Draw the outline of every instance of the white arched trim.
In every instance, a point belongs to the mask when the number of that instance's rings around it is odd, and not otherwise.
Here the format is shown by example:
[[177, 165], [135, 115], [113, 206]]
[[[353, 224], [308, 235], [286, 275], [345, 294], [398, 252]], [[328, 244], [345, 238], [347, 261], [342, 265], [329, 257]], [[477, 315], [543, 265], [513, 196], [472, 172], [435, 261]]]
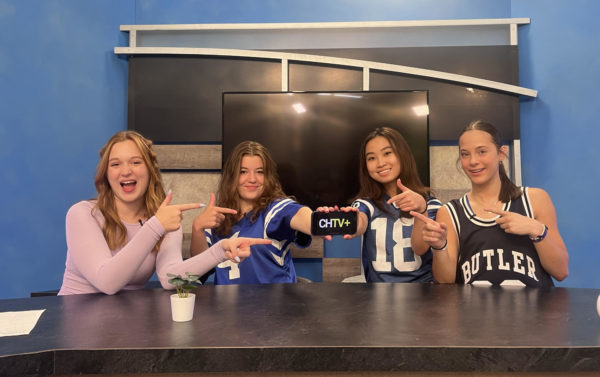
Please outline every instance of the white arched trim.
[[[500, 91], [505, 93], [536, 97], [538, 91], [504, 83], [468, 76], [414, 67], [361, 60], [326, 56], [292, 53], [252, 50], [228, 49], [200, 48], [160, 47], [115, 47], [114, 53], [126, 55], [187, 55], [220, 56], [241, 57], [257, 59], [280, 60], [284, 66], [282, 72], [287, 72], [287, 65], [289, 61], [317, 63], [339, 66], [361, 68], [364, 72], [373, 70], [398, 73], [452, 82]], [[284, 86], [282, 76], [282, 88], [287, 87], [287, 78]], [[363, 79], [367, 75], [363, 73]]]

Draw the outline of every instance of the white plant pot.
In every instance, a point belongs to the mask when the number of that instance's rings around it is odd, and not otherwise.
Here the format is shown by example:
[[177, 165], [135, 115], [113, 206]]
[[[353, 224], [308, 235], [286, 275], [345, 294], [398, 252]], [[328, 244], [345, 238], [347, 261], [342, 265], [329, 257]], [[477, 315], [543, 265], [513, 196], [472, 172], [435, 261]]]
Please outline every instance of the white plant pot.
[[195, 294], [189, 292], [188, 297], [184, 298], [180, 298], [177, 293], [170, 296], [171, 300], [171, 305], [172, 317], [173, 321], [180, 322], [184, 322], [192, 320], [194, 311], [195, 299]]

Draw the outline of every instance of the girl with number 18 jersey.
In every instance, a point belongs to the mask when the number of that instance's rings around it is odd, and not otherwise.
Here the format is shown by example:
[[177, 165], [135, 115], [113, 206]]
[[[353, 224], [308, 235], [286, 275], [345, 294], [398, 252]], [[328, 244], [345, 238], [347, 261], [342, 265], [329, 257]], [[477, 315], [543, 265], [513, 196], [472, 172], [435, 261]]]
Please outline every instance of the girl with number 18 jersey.
[[428, 246], [422, 239], [422, 223], [415, 224], [408, 211], [415, 211], [434, 218], [441, 203], [431, 196], [430, 192], [422, 183], [418, 175], [415, 159], [407, 143], [400, 133], [388, 127], [374, 129], [364, 140], [360, 152], [360, 165], [359, 169], [360, 191], [352, 206], [352, 210], [358, 210], [357, 231], [354, 235], [344, 235], [345, 240], [362, 235], [362, 261], [366, 282], [432, 282], [432, 256]]

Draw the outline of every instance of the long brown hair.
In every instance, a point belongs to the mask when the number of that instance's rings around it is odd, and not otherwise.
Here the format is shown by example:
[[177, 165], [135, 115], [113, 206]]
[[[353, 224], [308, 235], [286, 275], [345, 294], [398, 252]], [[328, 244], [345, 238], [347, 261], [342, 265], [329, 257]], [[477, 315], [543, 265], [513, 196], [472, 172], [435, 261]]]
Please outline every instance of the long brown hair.
[[[521, 189], [513, 183], [507, 175], [502, 160], [499, 165], [500, 165], [498, 170], [501, 183], [501, 187], [498, 199], [504, 203], [519, 198], [522, 193]], [[488, 133], [490, 136], [497, 149], [498, 153], [505, 153], [500, 149], [503, 146], [500, 133], [492, 124], [481, 120], [476, 120], [467, 125], [459, 135], [459, 146], [460, 144], [460, 138], [465, 133], [469, 131], [476, 130], [482, 131]], [[460, 151], [460, 145], [459, 147], [459, 153]]]
[[[148, 186], [144, 195], [144, 216], [149, 217], [153, 216], [166, 196], [164, 190], [156, 155], [152, 148], [152, 141], [143, 137], [142, 135], [134, 131], [121, 131], [112, 136], [104, 146], [99, 150], [100, 160], [97, 166], [94, 183], [97, 191], [97, 201], [95, 207], [100, 210], [105, 220], [102, 231], [110, 250], [113, 250], [126, 244], [126, 229], [119, 217], [115, 203], [115, 196], [109, 183], [106, 175], [108, 168], [109, 157], [113, 146], [117, 143], [129, 140], [133, 141], [139, 150], [149, 173], [149, 181]], [[155, 248], [157, 251], [162, 239], [156, 244]]]
[[[426, 200], [430, 193], [429, 188], [424, 185], [419, 177], [416, 162], [408, 144], [402, 135], [397, 131], [391, 128], [385, 127], [379, 127], [369, 133], [363, 141], [360, 151], [359, 160], [359, 176], [360, 190], [356, 198], [367, 198], [373, 200], [376, 206], [384, 212], [389, 212], [385, 209], [384, 198], [386, 193], [383, 185], [375, 180], [370, 176], [367, 168], [366, 153], [366, 146], [369, 141], [379, 136], [383, 137], [388, 140], [400, 164], [400, 173], [397, 178], [401, 179], [403, 185], [423, 196]], [[402, 213], [403, 217], [408, 214]], [[400, 193], [399, 188], [396, 193]]]
[[251, 141], [244, 141], [236, 146], [227, 159], [224, 165], [217, 194], [217, 205], [223, 207], [231, 208], [238, 211], [238, 215], [225, 214], [225, 220], [216, 229], [217, 235], [226, 236], [230, 234], [241, 213], [240, 198], [238, 192], [238, 183], [242, 159], [245, 156], [258, 156], [262, 161], [264, 178], [263, 191], [255, 206], [252, 211], [251, 221], [255, 222], [258, 216], [273, 200], [287, 197], [283, 191], [278, 177], [276, 164], [267, 148], [257, 142]]

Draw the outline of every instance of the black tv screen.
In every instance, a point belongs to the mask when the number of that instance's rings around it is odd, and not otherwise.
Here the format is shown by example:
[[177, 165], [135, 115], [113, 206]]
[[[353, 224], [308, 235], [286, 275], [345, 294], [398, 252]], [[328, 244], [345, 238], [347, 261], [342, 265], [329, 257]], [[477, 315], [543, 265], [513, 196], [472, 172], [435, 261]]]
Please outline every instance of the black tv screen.
[[278, 167], [278, 173], [285, 193], [293, 196], [301, 203], [314, 208], [324, 205], [346, 205], [359, 191], [358, 170], [360, 145], [367, 134], [377, 127], [386, 126], [398, 130], [411, 146], [423, 184], [429, 185], [428, 91], [380, 91], [374, 92], [227, 93], [223, 93], [223, 162], [238, 143], [247, 140], [257, 141], [269, 149]]

